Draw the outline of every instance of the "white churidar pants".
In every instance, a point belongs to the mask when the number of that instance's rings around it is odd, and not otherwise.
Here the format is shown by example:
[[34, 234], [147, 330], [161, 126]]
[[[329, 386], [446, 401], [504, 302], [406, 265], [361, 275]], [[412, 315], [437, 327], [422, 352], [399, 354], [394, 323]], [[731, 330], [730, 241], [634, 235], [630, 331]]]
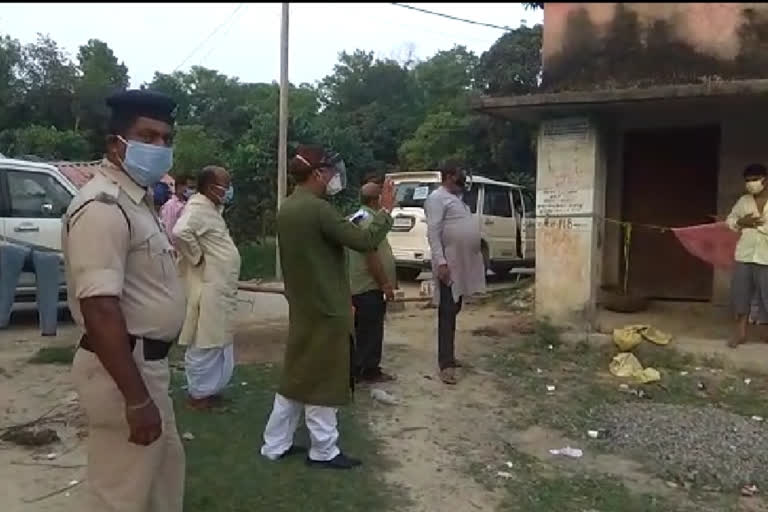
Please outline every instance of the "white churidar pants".
[[275, 461], [293, 445], [294, 435], [303, 410], [305, 414], [306, 425], [310, 433], [311, 445], [309, 452], [309, 458], [316, 461], [328, 461], [334, 459], [340, 452], [337, 443], [339, 435], [337, 427], [337, 408], [308, 405], [286, 398], [280, 394], [276, 394], [272, 411], [264, 432], [264, 444], [261, 449], [261, 455]]
[[208, 348], [204, 349], [188, 347], [185, 354], [185, 370], [189, 395], [196, 400], [220, 393], [229, 382], [232, 376], [234, 367], [234, 355], [233, 344], [229, 344], [223, 347]]

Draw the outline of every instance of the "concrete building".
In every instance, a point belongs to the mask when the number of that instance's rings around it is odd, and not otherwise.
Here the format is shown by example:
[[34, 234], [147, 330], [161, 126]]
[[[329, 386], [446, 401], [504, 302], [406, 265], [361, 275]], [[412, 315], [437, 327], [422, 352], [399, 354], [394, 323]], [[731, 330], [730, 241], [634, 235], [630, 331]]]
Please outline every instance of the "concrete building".
[[632, 230], [627, 262], [623, 253], [625, 235], [613, 220], [642, 224], [675, 227], [706, 223], [726, 215], [743, 190], [742, 169], [753, 161], [768, 164], [768, 134], [763, 127], [768, 109], [768, 3], [544, 3], [541, 93], [524, 96], [479, 98], [473, 108], [490, 115], [535, 123], [539, 126], [537, 162], [537, 222], [536, 313], [561, 324], [595, 324], [600, 289], [622, 286], [626, 274], [629, 291], [649, 298], [694, 301], [714, 306], [727, 304], [730, 277], [688, 254], [669, 231], [637, 227]]

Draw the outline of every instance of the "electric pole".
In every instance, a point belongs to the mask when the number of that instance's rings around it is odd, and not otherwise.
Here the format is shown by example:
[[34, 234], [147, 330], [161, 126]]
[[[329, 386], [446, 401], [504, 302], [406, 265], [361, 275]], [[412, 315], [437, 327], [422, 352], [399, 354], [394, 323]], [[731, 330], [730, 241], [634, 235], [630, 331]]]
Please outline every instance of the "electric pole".
[[[288, 116], [288, 91], [289, 87], [288, 72], [289, 15], [289, 3], [282, 3], [280, 51], [280, 75], [279, 98], [279, 122], [278, 155], [277, 203], [278, 212], [287, 193], [287, 146]], [[282, 280], [282, 272], [280, 263], [279, 240], [276, 235], [276, 276], [278, 280]]]

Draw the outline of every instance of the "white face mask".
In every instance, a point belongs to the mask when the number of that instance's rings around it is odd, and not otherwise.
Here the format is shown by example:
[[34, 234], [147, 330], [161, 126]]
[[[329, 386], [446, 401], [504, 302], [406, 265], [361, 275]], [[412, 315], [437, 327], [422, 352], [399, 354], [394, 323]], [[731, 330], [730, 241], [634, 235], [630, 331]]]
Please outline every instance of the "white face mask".
[[748, 193], [752, 195], [756, 195], [761, 193], [765, 188], [762, 177], [761, 179], [746, 181], [745, 187]]
[[339, 174], [335, 174], [331, 179], [326, 186], [326, 194], [329, 196], [333, 196], [339, 193], [343, 188], [342, 182], [341, 178]]

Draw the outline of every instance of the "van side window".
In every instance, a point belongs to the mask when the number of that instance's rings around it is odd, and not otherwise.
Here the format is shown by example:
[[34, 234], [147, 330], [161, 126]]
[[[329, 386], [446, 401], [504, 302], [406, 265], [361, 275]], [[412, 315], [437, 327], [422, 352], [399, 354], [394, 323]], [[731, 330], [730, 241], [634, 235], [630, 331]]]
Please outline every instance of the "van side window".
[[520, 189], [513, 189], [511, 191], [513, 199], [514, 207], [515, 212], [518, 217], [523, 217], [523, 206]]
[[522, 194], [525, 207], [526, 215], [529, 219], [535, 217], [536, 213], [535, 198], [534, 191], [527, 189], [523, 189]]
[[478, 191], [479, 189], [478, 185], [473, 184], [468, 192], [464, 192], [462, 197], [463, 201], [469, 206], [471, 213], [475, 214], [477, 211]]
[[59, 218], [64, 214], [72, 198], [68, 191], [50, 175], [41, 173], [17, 171], [6, 171], [7, 180], [10, 203], [10, 217], [23, 218]]
[[511, 218], [512, 216], [512, 209], [510, 199], [510, 188], [493, 185], [485, 185], [485, 198], [483, 212], [486, 215]]

